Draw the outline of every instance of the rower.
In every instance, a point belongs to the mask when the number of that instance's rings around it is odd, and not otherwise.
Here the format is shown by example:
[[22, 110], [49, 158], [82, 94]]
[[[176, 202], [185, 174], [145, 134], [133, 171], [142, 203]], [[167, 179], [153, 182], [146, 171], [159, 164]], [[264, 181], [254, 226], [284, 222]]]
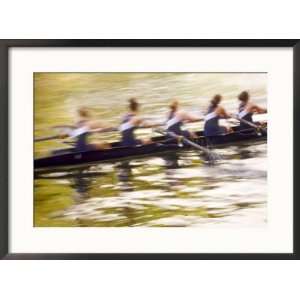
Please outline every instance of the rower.
[[77, 110], [79, 119], [75, 124], [75, 129], [70, 132], [67, 136], [72, 138], [76, 138], [75, 145], [75, 151], [79, 151], [79, 152], [92, 150], [105, 149], [109, 148], [109, 144], [102, 142], [92, 143], [88, 143], [88, 135], [92, 132], [98, 132], [105, 131], [111, 128], [106, 128], [98, 122], [92, 121], [90, 117], [90, 114], [87, 108], [82, 107]]
[[[238, 100], [241, 102], [239, 106], [238, 118], [253, 123], [253, 119], [252, 117], [254, 113], [262, 114], [267, 112], [267, 109], [261, 107], [255, 104], [251, 101], [250, 100], [250, 96], [248, 92], [246, 91], [242, 91], [238, 96]], [[242, 122], [240, 124], [240, 129], [248, 129], [253, 127], [249, 124]]]
[[136, 128], [140, 126], [147, 127], [152, 127], [152, 125], [147, 123], [143, 118], [139, 117], [138, 113], [139, 111], [139, 104], [136, 99], [137, 98], [130, 98], [129, 101], [129, 111], [123, 118], [120, 125], [119, 130], [121, 134], [121, 145], [124, 146], [128, 147], [132, 147], [143, 144], [148, 144], [152, 142], [151, 139], [137, 139], [135, 136], [134, 132]]
[[182, 130], [181, 126], [182, 127], [183, 123], [194, 122], [199, 121], [202, 119], [200, 118], [192, 115], [186, 112], [178, 110], [179, 105], [179, 101], [175, 100], [171, 102], [170, 106], [170, 110], [168, 114], [166, 125], [166, 130], [174, 133], [178, 135], [183, 136], [186, 138], [194, 138], [198, 137], [193, 133], [186, 130]]
[[208, 137], [211, 136], [215, 136], [225, 134], [231, 132], [231, 128], [230, 127], [220, 126], [219, 123], [219, 119], [222, 118], [229, 118], [230, 116], [220, 104], [222, 97], [222, 96], [218, 94], [213, 97], [213, 98], [210, 103], [207, 113], [205, 117], [204, 131], [204, 135]]

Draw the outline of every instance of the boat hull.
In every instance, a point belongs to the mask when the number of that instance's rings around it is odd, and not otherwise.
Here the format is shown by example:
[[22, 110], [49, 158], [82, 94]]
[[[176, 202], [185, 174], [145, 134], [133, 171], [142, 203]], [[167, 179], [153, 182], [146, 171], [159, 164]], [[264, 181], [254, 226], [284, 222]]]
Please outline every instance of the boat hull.
[[[120, 147], [118, 143], [112, 143], [112, 149], [96, 150], [81, 152], [75, 152], [74, 149], [63, 149], [58, 151], [53, 155], [47, 157], [35, 159], [34, 164], [35, 170], [47, 168], [53, 168], [70, 166], [75, 167], [81, 165], [83, 165], [117, 160], [128, 159], [135, 157], [155, 155], [166, 152], [183, 150], [192, 148], [188, 145], [178, 145], [175, 140], [170, 140], [170, 138], [162, 136], [153, 138], [154, 143], [132, 147]], [[258, 133], [252, 129], [248, 130], [240, 131], [235, 127], [233, 132], [229, 134], [207, 138], [202, 136], [203, 132], [199, 132], [195, 133], [199, 136], [196, 140], [196, 143], [202, 146], [208, 147], [206, 146], [225, 145], [247, 141], [266, 140], [268, 134], [264, 133]]]

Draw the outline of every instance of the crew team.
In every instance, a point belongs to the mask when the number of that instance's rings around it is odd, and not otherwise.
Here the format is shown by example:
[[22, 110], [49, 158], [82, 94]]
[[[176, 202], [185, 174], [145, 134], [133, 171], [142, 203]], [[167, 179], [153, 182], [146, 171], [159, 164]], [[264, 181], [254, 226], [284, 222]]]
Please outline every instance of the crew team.
[[[121, 146], [132, 147], [143, 144], [148, 144], [152, 142], [151, 139], [137, 139], [135, 135], [135, 130], [140, 127], [147, 128], [154, 127], [160, 125], [165, 125], [165, 131], [193, 140], [197, 136], [192, 132], [182, 129], [183, 124], [191, 122], [201, 121], [203, 119], [185, 111], [180, 109], [179, 102], [175, 100], [170, 103], [166, 121], [160, 124], [148, 121], [139, 114], [140, 110], [140, 105], [136, 98], [129, 99], [128, 111], [122, 118], [119, 127], [116, 129], [120, 132], [121, 138]], [[221, 104], [222, 100], [222, 95], [215, 95], [210, 102], [204, 117], [204, 136], [211, 137], [230, 133], [232, 131], [231, 127], [220, 126], [220, 119], [228, 119], [233, 117], [240, 120], [240, 130], [249, 129], [253, 123], [253, 114], [267, 113], [267, 110], [254, 103], [251, 99], [248, 91], [244, 91], [238, 95], [239, 106], [237, 116], [230, 115]], [[78, 111], [78, 120], [75, 125], [76, 129], [71, 137], [75, 138], [75, 149], [78, 151], [84, 151], [96, 149], [101, 149], [110, 148], [109, 144], [103, 142], [95, 143], [89, 143], [87, 138], [90, 133], [97, 132], [104, 132], [113, 129], [97, 121], [92, 120], [88, 109], [81, 107]]]

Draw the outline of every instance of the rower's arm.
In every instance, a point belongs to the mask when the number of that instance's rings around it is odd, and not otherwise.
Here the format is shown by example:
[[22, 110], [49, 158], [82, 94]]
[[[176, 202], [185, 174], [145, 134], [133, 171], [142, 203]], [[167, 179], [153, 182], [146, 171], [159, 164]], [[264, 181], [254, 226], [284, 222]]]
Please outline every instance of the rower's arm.
[[88, 126], [90, 130], [96, 130], [105, 128], [105, 126], [102, 122], [96, 121], [88, 121], [87, 123], [86, 121], [86, 126]]
[[180, 116], [184, 122], [188, 123], [192, 122], [196, 122], [204, 120], [203, 119], [203, 117], [199, 117], [185, 112], [181, 112], [180, 115]]
[[251, 107], [252, 111], [257, 113], [260, 114], [267, 113], [267, 109], [261, 107], [255, 104], [256, 105], [254, 105]]
[[117, 129], [117, 128], [110, 126], [105, 126], [102, 122], [96, 121], [89, 121], [87, 122], [86, 123], [86, 127], [88, 127], [88, 132], [91, 133], [100, 133], [112, 131], [116, 131]]
[[136, 117], [132, 118], [131, 122], [134, 126], [142, 128], [150, 128], [158, 126], [161, 126], [165, 124], [164, 122], [152, 122], [144, 119], [144, 118], [139, 117]]
[[223, 107], [219, 107], [217, 111], [217, 113], [221, 118], [225, 118], [226, 119], [231, 118], [231, 114], [227, 113], [225, 109]]
[[103, 133], [107, 132], [118, 131], [118, 128], [116, 127], [104, 127], [106, 128], [101, 128], [91, 129], [87, 132], [91, 133]]
[[51, 128], [56, 130], [60, 130], [59, 131], [57, 135], [57, 138], [64, 139], [70, 137], [71, 133], [78, 128], [74, 125], [58, 125], [56, 126], [52, 126]]
[[145, 128], [149, 128], [161, 126], [165, 125], [165, 122], [156, 122], [142, 121], [139, 126], [140, 127]]

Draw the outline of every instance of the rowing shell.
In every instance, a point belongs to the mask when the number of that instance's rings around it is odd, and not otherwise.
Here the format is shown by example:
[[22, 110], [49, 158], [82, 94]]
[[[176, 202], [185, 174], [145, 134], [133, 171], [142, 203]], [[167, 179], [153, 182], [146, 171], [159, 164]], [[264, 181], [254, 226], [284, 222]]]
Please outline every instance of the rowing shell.
[[[75, 167], [81, 165], [98, 163], [102, 162], [126, 159], [134, 157], [147, 156], [155, 155], [166, 152], [182, 150], [183, 149], [188, 149], [191, 147], [185, 144], [180, 145], [175, 141], [166, 136], [153, 138], [153, 143], [145, 145], [141, 145], [133, 147], [126, 147], [120, 146], [120, 143], [112, 143], [110, 149], [96, 150], [92, 150], [81, 152], [77, 152], [72, 148], [57, 150], [50, 156], [35, 159], [34, 164], [35, 170], [47, 168], [68, 167], [68, 166]], [[203, 131], [195, 132], [198, 137], [194, 141], [201, 146], [205, 147], [217, 145], [223, 145], [247, 141], [267, 140], [267, 133], [258, 132], [252, 129], [248, 129], [241, 131], [237, 127], [233, 127], [233, 132], [225, 135], [217, 136], [206, 138], [203, 135]]]

